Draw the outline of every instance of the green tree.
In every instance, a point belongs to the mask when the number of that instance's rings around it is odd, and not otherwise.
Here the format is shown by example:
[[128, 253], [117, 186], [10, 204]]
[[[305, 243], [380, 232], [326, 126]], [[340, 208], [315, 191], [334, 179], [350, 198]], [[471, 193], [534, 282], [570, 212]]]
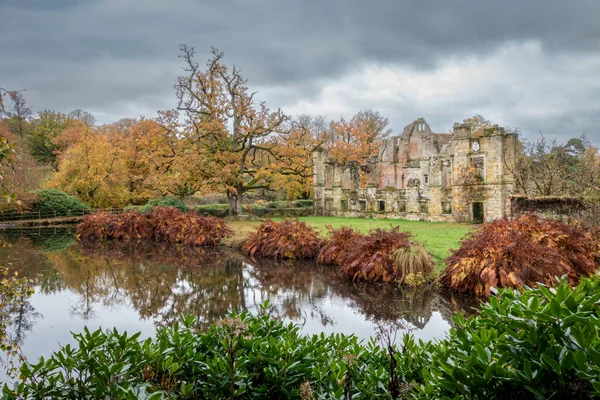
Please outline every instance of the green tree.
[[56, 161], [56, 154], [60, 147], [54, 140], [57, 137], [67, 128], [73, 119], [62, 113], [48, 110], [44, 110], [38, 114], [38, 118], [33, 129], [28, 135], [26, 139], [30, 154], [40, 163], [46, 163], [55, 165]]

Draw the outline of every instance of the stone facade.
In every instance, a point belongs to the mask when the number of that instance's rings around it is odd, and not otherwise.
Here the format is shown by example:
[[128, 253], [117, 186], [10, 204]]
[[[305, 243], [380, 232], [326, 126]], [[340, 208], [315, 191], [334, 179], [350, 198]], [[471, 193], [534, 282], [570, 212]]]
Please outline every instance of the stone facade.
[[[314, 153], [314, 210], [316, 215], [376, 217], [434, 221], [493, 220], [507, 216], [510, 212], [510, 197], [515, 191], [514, 180], [505, 165], [515, 159], [517, 135], [495, 126], [480, 133], [473, 134], [470, 126], [465, 124], [454, 124], [453, 133], [433, 133], [425, 120], [420, 118], [405, 127], [402, 134], [385, 140], [380, 148], [378, 156], [369, 158], [363, 166], [354, 161], [342, 166], [327, 157], [326, 151], [320, 149]], [[476, 174], [477, 181], [467, 181], [468, 172]]]

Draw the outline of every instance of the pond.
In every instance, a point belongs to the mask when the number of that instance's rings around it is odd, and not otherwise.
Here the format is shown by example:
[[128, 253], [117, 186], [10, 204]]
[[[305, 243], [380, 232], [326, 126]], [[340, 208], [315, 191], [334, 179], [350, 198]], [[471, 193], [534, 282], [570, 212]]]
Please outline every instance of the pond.
[[70, 332], [81, 332], [86, 325], [91, 329], [116, 327], [119, 331], [142, 332], [143, 337], [152, 336], [157, 326], [173, 325], [181, 314], [192, 314], [198, 317], [199, 328], [203, 328], [227, 314], [229, 310], [248, 310], [255, 314], [266, 299], [272, 303], [271, 315], [295, 323], [306, 333], [338, 333], [352, 334], [365, 339], [375, 335], [381, 327], [395, 327], [425, 340], [443, 338], [450, 329], [452, 316], [458, 311], [469, 314], [476, 310], [478, 301], [431, 288], [410, 289], [378, 284], [354, 283], [335, 275], [331, 267], [309, 262], [251, 259], [238, 251], [226, 248], [194, 248], [146, 243], [131, 245], [111, 245], [81, 246], [73, 239], [73, 227], [58, 227], [0, 231], [0, 239], [9, 245], [0, 249], [0, 265], [7, 266], [34, 280], [35, 292], [33, 296], [10, 313], [10, 332], [17, 340], [25, 356], [32, 362], [68, 343], [73, 343]]

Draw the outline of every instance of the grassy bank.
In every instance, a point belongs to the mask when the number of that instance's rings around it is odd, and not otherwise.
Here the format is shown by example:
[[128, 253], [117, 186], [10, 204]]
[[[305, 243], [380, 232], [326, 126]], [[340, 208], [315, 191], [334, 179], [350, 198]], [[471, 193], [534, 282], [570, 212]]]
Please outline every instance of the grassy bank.
[[[459, 242], [463, 237], [474, 229], [472, 225], [449, 223], [437, 223], [431, 222], [398, 220], [333, 217], [319, 217], [312, 216], [298, 218], [306, 222], [316, 229], [324, 237], [327, 233], [327, 226], [330, 225], [334, 228], [349, 226], [363, 233], [367, 233], [371, 230], [376, 228], [387, 229], [398, 226], [400, 230], [410, 232], [416, 240], [423, 244], [435, 259], [437, 273], [443, 268], [443, 260], [450, 254], [450, 250], [458, 247]], [[223, 240], [224, 244], [234, 246], [244, 241], [261, 221], [247, 221], [233, 220], [227, 222], [234, 232], [232, 237]]]

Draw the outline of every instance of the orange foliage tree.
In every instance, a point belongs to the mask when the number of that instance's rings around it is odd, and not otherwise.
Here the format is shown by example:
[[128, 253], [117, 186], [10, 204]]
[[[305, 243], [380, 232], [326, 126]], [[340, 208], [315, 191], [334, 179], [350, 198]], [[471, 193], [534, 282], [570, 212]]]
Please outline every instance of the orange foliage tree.
[[284, 134], [276, 137], [275, 147], [278, 157], [270, 157], [269, 162], [277, 172], [271, 177], [272, 188], [276, 190], [284, 190], [287, 199], [310, 198], [312, 193], [313, 175], [313, 152], [325, 143], [325, 124], [324, 117], [320, 116], [301, 115], [290, 121], [289, 127]]
[[126, 184], [126, 163], [124, 150], [111, 141], [107, 135], [103, 134], [95, 127], [88, 122], [77, 121], [56, 138], [56, 142], [67, 148], [58, 155], [58, 170], [47, 183], [48, 187], [58, 188], [70, 194], [74, 194], [85, 202], [94, 207], [103, 207], [124, 206], [128, 201], [128, 196]]
[[274, 170], [268, 162], [269, 157], [279, 158], [272, 135], [285, 132], [287, 117], [279, 110], [271, 112], [264, 103], [255, 104], [254, 93], [249, 92], [245, 79], [237, 67], [229, 68], [222, 63], [223, 54], [213, 47], [212, 56], [203, 71], [194, 58], [195, 50], [184, 45], [181, 49], [187, 75], [178, 78], [176, 89], [179, 110], [185, 112], [186, 122], [184, 132], [190, 144], [194, 146], [199, 155], [215, 168], [212, 181], [227, 194], [231, 214], [240, 214], [243, 195], [250, 190], [268, 188]]
[[377, 154], [383, 139], [388, 138], [392, 131], [388, 129], [389, 121], [378, 112], [370, 110], [357, 112], [349, 121], [342, 118], [338, 121], [331, 121], [327, 139], [328, 155], [340, 164], [345, 164], [351, 161], [356, 161], [363, 165], [367, 158]]
[[481, 114], [475, 114], [474, 116], [464, 119], [463, 123], [471, 125], [471, 131], [474, 136], [478, 136], [484, 133], [485, 129], [492, 128], [493, 125], [491, 121], [487, 119]]
[[204, 176], [208, 167], [204, 161], [179, 134], [178, 113], [171, 111], [161, 111], [156, 119], [123, 120], [110, 126], [114, 140], [124, 150], [126, 162], [126, 183], [130, 197], [129, 202], [133, 204], [141, 204], [153, 197], [171, 195], [182, 197], [198, 192], [205, 186]]

